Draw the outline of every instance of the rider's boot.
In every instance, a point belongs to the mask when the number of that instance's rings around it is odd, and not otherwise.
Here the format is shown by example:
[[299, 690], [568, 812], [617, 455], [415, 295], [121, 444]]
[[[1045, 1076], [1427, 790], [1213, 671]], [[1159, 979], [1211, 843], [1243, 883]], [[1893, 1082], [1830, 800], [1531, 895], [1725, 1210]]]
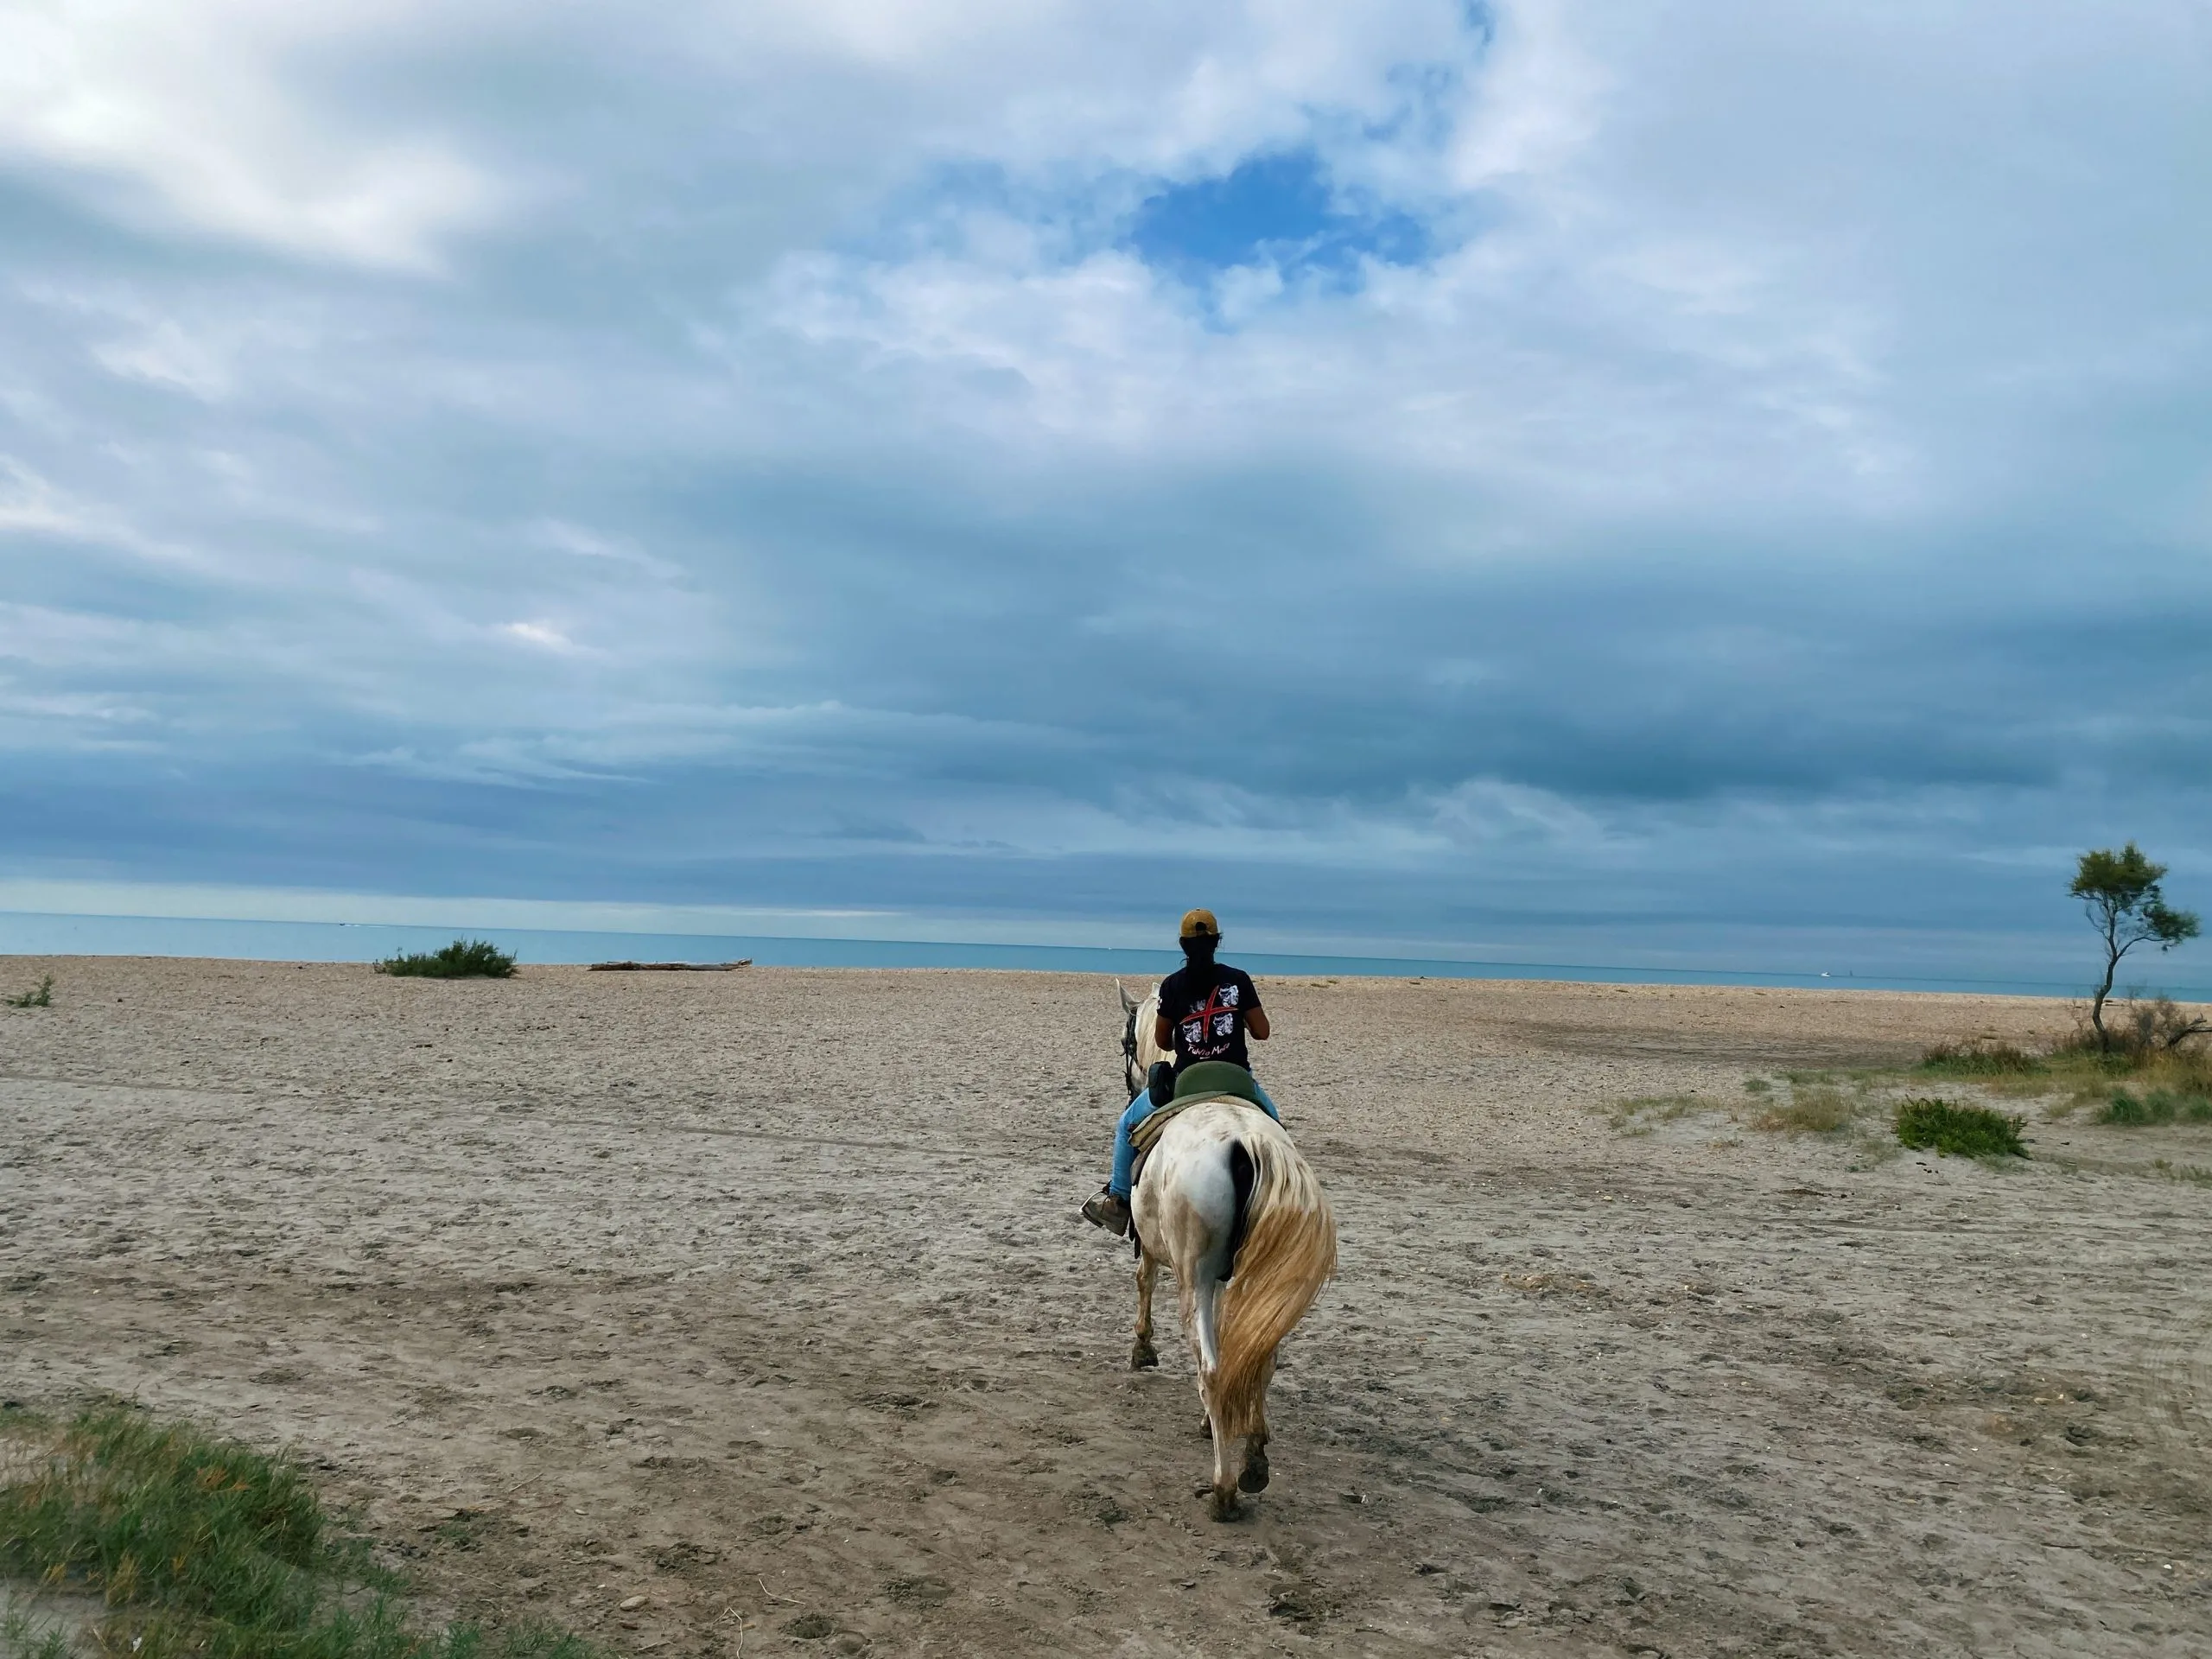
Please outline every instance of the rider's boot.
[[1082, 1212], [1084, 1218], [1118, 1236], [1126, 1236], [1130, 1222], [1130, 1212], [1127, 1201], [1114, 1193], [1109, 1185], [1084, 1203]]

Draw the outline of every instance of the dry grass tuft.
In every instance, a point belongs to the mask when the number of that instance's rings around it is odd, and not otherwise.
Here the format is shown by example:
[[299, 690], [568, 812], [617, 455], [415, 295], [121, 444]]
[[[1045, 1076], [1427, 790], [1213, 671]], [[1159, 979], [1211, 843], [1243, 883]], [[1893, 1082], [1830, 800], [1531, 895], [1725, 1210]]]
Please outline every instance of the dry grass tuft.
[[1816, 1085], [1794, 1090], [1789, 1102], [1777, 1104], [1753, 1119], [1751, 1127], [1763, 1131], [1796, 1134], [1834, 1134], [1849, 1127], [1857, 1117], [1861, 1102], [1846, 1096], [1840, 1090], [1830, 1085]]

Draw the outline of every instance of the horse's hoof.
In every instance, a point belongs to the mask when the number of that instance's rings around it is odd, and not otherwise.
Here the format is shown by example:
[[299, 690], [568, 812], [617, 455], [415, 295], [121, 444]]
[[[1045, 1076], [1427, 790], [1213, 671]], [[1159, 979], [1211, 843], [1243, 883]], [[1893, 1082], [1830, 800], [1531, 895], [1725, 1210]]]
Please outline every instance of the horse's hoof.
[[1263, 1451], [1250, 1458], [1239, 1477], [1238, 1484], [1242, 1491], [1249, 1493], [1256, 1493], [1265, 1490], [1269, 1483], [1270, 1473], [1268, 1458]]
[[1132, 1370], [1158, 1368], [1159, 1357], [1154, 1348], [1148, 1343], [1140, 1342], [1132, 1348], [1129, 1363]]

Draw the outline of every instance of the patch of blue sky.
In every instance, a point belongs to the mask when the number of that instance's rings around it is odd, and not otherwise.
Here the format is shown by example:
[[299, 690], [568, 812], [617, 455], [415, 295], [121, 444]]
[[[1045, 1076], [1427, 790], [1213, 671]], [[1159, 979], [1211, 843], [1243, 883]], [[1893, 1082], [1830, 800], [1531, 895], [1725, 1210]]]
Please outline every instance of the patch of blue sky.
[[1203, 285], [1222, 271], [1272, 265], [1289, 282], [1313, 281], [1355, 285], [1364, 261], [1414, 266], [1433, 257], [1437, 243], [1429, 225], [1411, 214], [1334, 190], [1319, 156], [1304, 149], [1254, 157], [1221, 175], [1169, 186], [1141, 201], [1132, 219], [1124, 243], [1153, 267]]
[[1466, 204], [1450, 220], [1428, 219], [1336, 181], [1319, 151], [1303, 147], [1250, 156], [1227, 172], [1180, 182], [1116, 171], [1080, 179], [1028, 179], [993, 163], [941, 166], [887, 202], [869, 231], [844, 243], [849, 251], [895, 263], [931, 254], [966, 258], [977, 253], [980, 226], [1019, 226], [1030, 238], [1029, 253], [1049, 263], [1077, 263], [1110, 247], [1129, 251], [1163, 276], [1205, 296], [1227, 271], [1272, 270], [1290, 289], [1356, 292], [1369, 262], [1415, 267], [1465, 232]]

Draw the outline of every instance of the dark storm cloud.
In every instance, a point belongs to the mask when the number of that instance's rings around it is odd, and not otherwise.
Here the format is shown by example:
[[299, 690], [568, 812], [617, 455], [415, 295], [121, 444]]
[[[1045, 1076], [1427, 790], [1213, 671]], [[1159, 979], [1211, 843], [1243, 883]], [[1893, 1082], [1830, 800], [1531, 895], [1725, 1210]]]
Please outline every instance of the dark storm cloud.
[[0, 118], [0, 702], [10, 878], [875, 909], [941, 918], [1137, 918], [1203, 891], [1279, 935], [1484, 946], [1539, 937], [1657, 951], [1703, 929], [2042, 926], [2069, 848], [2132, 834], [2205, 871], [2212, 430], [2211, 245], [2195, 219], [2158, 210], [2205, 184], [2200, 105], [2158, 7], [2101, 18], [1954, 5], [1902, 22], [1815, 8], [1779, 34], [1746, 7], [1654, 36], [1630, 10], [1452, 6], [1161, 9], [1145, 30], [1100, 8], [1033, 19], [979, 5], [880, 10], [855, 2], [810, 12], [678, 10], [643, 35], [609, 12], [539, 23], [492, 6], [411, 22], [347, 6], [286, 22], [211, 9], [189, 73], [162, 58], [166, 13], [55, 57], [51, 22], [0, 25], [0, 59], [39, 64]]

